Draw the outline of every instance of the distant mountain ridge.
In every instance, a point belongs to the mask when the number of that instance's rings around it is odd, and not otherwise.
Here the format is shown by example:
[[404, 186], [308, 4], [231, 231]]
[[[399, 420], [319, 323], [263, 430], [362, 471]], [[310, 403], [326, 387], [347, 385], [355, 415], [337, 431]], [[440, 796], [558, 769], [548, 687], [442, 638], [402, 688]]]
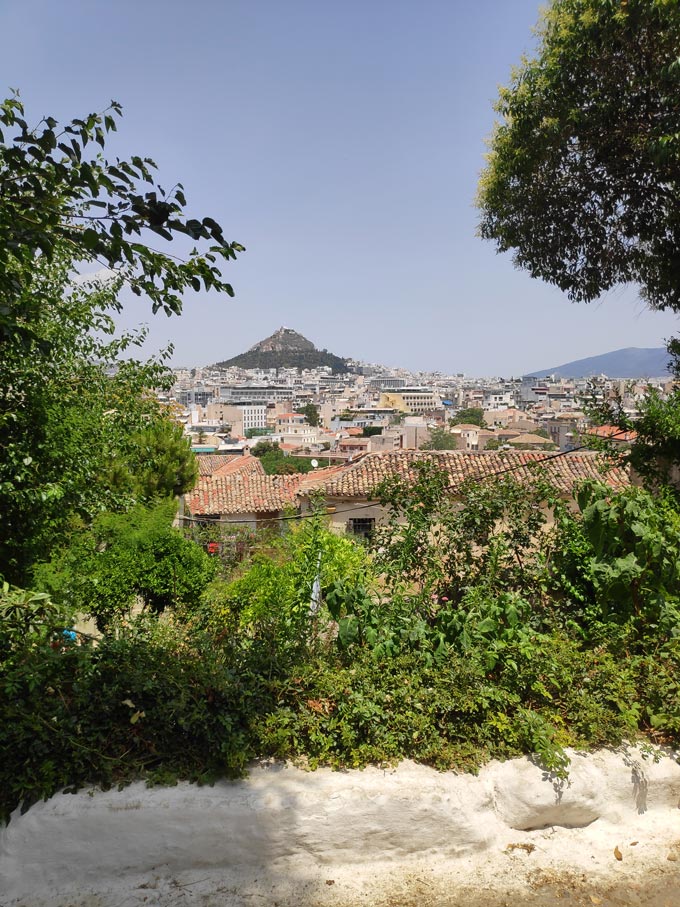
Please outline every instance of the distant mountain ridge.
[[324, 350], [318, 350], [313, 343], [293, 329], [282, 326], [272, 335], [257, 343], [247, 351], [230, 359], [216, 363], [214, 367], [220, 368], [237, 367], [245, 369], [275, 369], [286, 368], [309, 369], [323, 367], [330, 367], [334, 373], [343, 373], [349, 371], [347, 361]]
[[666, 348], [625, 348], [607, 353], [574, 361], [552, 368], [529, 372], [527, 376], [543, 378], [553, 375], [562, 378], [583, 378], [603, 374], [611, 378], [626, 378], [663, 377], [669, 373], [668, 364], [669, 356]]

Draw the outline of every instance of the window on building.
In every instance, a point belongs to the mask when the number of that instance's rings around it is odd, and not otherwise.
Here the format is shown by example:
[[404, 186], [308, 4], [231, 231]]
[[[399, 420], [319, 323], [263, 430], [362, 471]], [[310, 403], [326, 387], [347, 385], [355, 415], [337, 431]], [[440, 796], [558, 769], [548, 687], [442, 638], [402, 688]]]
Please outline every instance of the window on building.
[[347, 528], [350, 534], [368, 539], [371, 537], [375, 529], [375, 518], [355, 518], [348, 520]]

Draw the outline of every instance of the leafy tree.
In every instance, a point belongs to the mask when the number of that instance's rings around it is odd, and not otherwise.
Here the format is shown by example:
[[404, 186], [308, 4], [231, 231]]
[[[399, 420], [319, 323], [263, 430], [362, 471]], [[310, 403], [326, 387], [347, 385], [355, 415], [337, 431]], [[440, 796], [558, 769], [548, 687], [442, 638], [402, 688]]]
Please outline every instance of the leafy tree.
[[279, 442], [273, 442], [270, 440], [261, 440], [254, 445], [251, 450], [252, 455], [261, 459], [266, 455], [273, 454], [283, 456], [283, 453], [280, 449]]
[[115, 618], [126, 614], [139, 599], [154, 612], [160, 612], [169, 607], [195, 608], [203, 591], [214, 574], [215, 564], [199, 545], [183, 537], [172, 525], [176, 507], [173, 501], [165, 501], [150, 508], [138, 506], [125, 513], [103, 513], [92, 524], [73, 534], [67, 546], [54, 550], [51, 559], [35, 567], [35, 579], [39, 587], [50, 594], [54, 602], [77, 612], [93, 615], [102, 631]]
[[470, 407], [459, 410], [456, 415], [454, 420], [450, 420], [454, 424], [472, 424], [481, 427], [485, 427], [484, 412], [482, 408], [474, 407]]
[[5, 343], [0, 361], [0, 504], [4, 516], [0, 524], [0, 573], [14, 583], [27, 583], [31, 563], [44, 557], [55, 539], [61, 542], [73, 521], [87, 524], [100, 511], [124, 509], [139, 501], [185, 489], [192, 484], [195, 468], [188, 452], [150, 389], [170, 382], [171, 377], [160, 359], [144, 363], [119, 357], [143, 341], [144, 332], [115, 336], [111, 311], [121, 281], [68, 287], [68, 259], [56, 257], [50, 262], [42, 255], [36, 260], [30, 293], [40, 295], [41, 319], [19, 343]]
[[534, 543], [546, 522], [545, 502], [555, 503], [556, 493], [538, 470], [530, 482], [519, 482], [510, 475], [491, 481], [466, 480], [453, 489], [449, 474], [434, 460], [424, 459], [414, 465], [414, 475], [394, 477], [382, 483], [375, 492], [381, 503], [389, 507], [389, 521], [376, 528], [374, 543], [377, 563], [392, 584], [406, 583], [413, 588], [421, 587], [429, 608], [431, 595], [459, 603], [474, 585], [488, 592], [510, 589], [524, 595], [530, 595], [541, 563], [541, 552]]
[[161, 419], [130, 438], [129, 462], [135, 496], [138, 500], [147, 502], [166, 497], [176, 497], [190, 490], [196, 483], [198, 476], [198, 467], [197, 460], [191, 449], [190, 441], [185, 434], [182, 427], [166, 419]]
[[501, 120], [491, 138], [488, 163], [480, 181], [481, 236], [494, 241], [500, 251], [513, 250], [516, 265], [562, 289], [575, 301], [589, 301], [618, 284], [635, 283], [652, 307], [680, 310], [680, 206], [677, 199], [680, 176], [680, 65], [680, 6], [667, 0], [552, 0], [540, 23], [538, 56], [523, 61], [499, 96], [496, 108]]
[[314, 427], [318, 427], [320, 423], [320, 418], [319, 407], [309, 401], [299, 412], [303, 415], [310, 426]]
[[568, 596], [564, 611], [577, 619], [581, 633], [597, 643], [606, 638], [616, 645], [615, 628], [625, 626], [635, 631], [632, 639], [626, 635], [626, 649], [636, 638], [638, 647], [643, 640], [652, 640], [655, 646], [669, 638], [676, 638], [680, 623], [680, 514], [667, 489], [654, 496], [640, 487], [631, 487], [614, 496], [604, 484], [588, 483], [578, 493], [580, 519], [566, 511], [561, 514], [556, 529], [554, 576]]
[[267, 440], [257, 442], [250, 452], [260, 459], [263, 468], [268, 475], [283, 475], [309, 472], [312, 468], [310, 459], [302, 457], [290, 457], [285, 455], [278, 443]]
[[[0, 103], [0, 328], [2, 335], [10, 342], [29, 335], [40, 316], [40, 296], [31, 293], [36, 257], [52, 258], [57, 250], [70, 256], [71, 265], [96, 262], [119, 271], [135, 294], [149, 297], [154, 312], [179, 313], [182, 307], [181, 294], [187, 290], [215, 289], [233, 295], [232, 287], [223, 281], [218, 260], [227, 261], [244, 249], [238, 243], [225, 241], [221, 226], [209, 217], [199, 220], [183, 216], [186, 200], [180, 183], [166, 193], [155, 181], [153, 160], [136, 156], [110, 163], [101, 153], [108, 133], [115, 130], [123, 108], [114, 100], [104, 113], [94, 113], [60, 127], [55, 118], [45, 117], [34, 128], [25, 120], [22, 102], [15, 95]], [[194, 248], [185, 261], [149, 246], [149, 238], [170, 240], [179, 235], [210, 244], [201, 252]]]
[[457, 449], [459, 439], [447, 429], [442, 427], [434, 427], [430, 429], [430, 439], [420, 446], [422, 450], [453, 450]]
[[[157, 493], [186, 486], [192, 473], [189, 459], [169, 429], [150, 390], [164, 384], [167, 374], [162, 357], [147, 364], [120, 357], [144, 337], [133, 332], [115, 339], [111, 313], [119, 310], [118, 292], [124, 284], [150, 300], [153, 311], [180, 312], [182, 292], [209, 288], [233, 295], [232, 287], [223, 281], [220, 267], [243, 247], [225, 240], [219, 224], [207, 217], [201, 221], [184, 217], [185, 197], [179, 183], [167, 194], [155, 182], [153, 162], [147, 158], [107, 161], [101, 151], [122, 112], [119, 104], [60, 127], [51, 116], [30, 128], [18, 97], [0, 103], [0, 467], [0, 573], [15, 584], [27, 581], [31, 566], [74, 520], [87, 522], [104, 509], [123, 509], [152, 494], [150, 472], [159, 466], [164, 477], [152, 479]], [[181, 236], [202, 244], [183, 260], [154, 248], [149, 242]], [[97, 263], [106, 267], [111, 278], [73, 281], [74, 270]], [[147, 446], [146, 466], [138, 445]]]

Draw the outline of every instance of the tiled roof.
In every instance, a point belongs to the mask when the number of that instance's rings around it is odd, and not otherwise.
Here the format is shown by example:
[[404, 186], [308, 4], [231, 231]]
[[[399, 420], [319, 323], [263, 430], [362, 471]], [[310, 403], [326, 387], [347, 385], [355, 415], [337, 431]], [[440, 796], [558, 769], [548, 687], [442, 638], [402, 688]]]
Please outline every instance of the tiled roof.
[[593, 427], [588, 430], [587, 434], [601, 438], [619, 441], [631, 442], [637, 440], [637, 433], [633, 430], [625, 431], [613, 425], [604, 425]]
[[207, 476], [212, 475], [217, 468], [224, 465], [226, 460], [240, 459], [240, 457], [220, 455], [218, 454], [197, 454], [196, 457], [198, 464], [199, 476]]
[[260, 458], [247, 454], [241, 456], [229, 457], [228, 461], [214, 471], [212, 476], [224, 476], [236, 473], [252, 473], [262, 475], [266, 474], [259, 459]]
[[199, 471], [199, 477], [205, 477], [213, 475], [226, 475], [242, 471], [265, 473], [258, 458], [249, 455], [199, 454], [197, 458]]
[[311, 491], [323, 487], [347, 468], [345, 463], [325, 468], [320, 468], [306, 474], [297, 474], [268, 476], [262, 472], [249, 474], [242, 471], [235, 474], [218, 475], [200, 479], [193, 491], [185, 496], [186, 509], [194, 515], [213, 514], [237, 514], [279, 511], [290, 505], [297, 506], [299, 502], [298, 494], [308, 495]]
[[526, 434], [520, 434], [509, 440], [510, 445], [519, 444], [534, 444], [543, 445], [552, 443], [550, 438], [546, 438], [536, 434], [528, 433]]
[[[617, 491], [631, 484], [626, 467], [611, 468], [605, 474], [599, 471], [604, 465], [604, 460], [595, 453], [572, 453], [546, 459], [551, 456], [542, 451], [494, 451], [470, 452], [461, 450], [428, 452], [412, 451], [391, 451], [368, 454], [325, 485], [326, 495], [333, 497], [369, 497], [374, 488], [389, 477], [416, 478], [415, 463], [425, 460], [436, 463], [448, 473], [451, 485], [456, 486], [466, 479], [490, 477], [504, 471], [522, 481], [530, 480], [540, 468], [560, 491], [570, 493], [577, 482], [587, 479], [602, 479]], [[539, 466], [540, 460], [546, 460]]]
[[300, 494], [305, 494], [312, 490], [319, 488], [325, 488], [328, 482], [336, 478], [348, 468], [345, 463], [323, 468], [318, 468], [300, 477], [300, 485], [298, 490]]
[[285, 506], [297, 504], [297, 494], [301, 478], [299, 474], [292, 475], [272, 476], [256, 473], [238, 472], [231, 475], [210, 477], [200, 479], [193, 491], [186, 495], [185, 502], [187, 510], [194, 515], [219, 514], [272, 513], [281, 511]]
[[307, 495], [316, 488], [321, 488], [328, 497], [369, 498], [376, 486], [389, 477], [416, 478], [415, 463], [422, 461], [436, 462], [448, 473], [450, 484], [454, 487], [469, 478], [489, 478], [498, 473], [512, 475], [521, 481], [531, 480], [540, 468], [561, 492], [570, 493], [577, 482], [587, 479], [602, 479], [617, 491], [631, 484], [626, 467], [616, 467], [600, 472], [606, 462], [594, 452], [564, 454], [556, 457], [541, 451], [489, 451], [479, 452], [457, 451], [385, 451], [366, 455], [351, 466], [338, 465], [308, 473], [279, 476], [268, 476], [258, 472], [241, 471], [230, 474], [201, 478], [195, 488], [185, 499], [187, 510], [194, 515], [223, 514], [276, 513], [290, 505], [297, 506], [301, 495]]

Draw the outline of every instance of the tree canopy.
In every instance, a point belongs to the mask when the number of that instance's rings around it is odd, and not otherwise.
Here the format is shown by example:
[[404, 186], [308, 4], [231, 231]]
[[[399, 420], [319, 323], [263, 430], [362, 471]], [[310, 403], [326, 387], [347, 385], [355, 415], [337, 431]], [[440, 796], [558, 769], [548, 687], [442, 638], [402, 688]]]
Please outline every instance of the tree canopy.
[[617, 284], [638, 284], [642, 295], [654, 308], [680, 310], [680, 206], [678, 194], [680, 171], [680, 8], [675, 0], [552, 0], [539, 25], [537, 56], [523, 61], [513, 74], [509, 86], [502, 88], [496, 106], [500, 119], [491, 138], [488, 162], [480, 181], [481, 236], [494, 241], [499, 251], [513, 251], [516, 265], [564, 290], [573, 301], [590, 301]]
[[430, 439], [421, 445], [421, 450], [454, 450], [458, 448], [459, 438], [446, 428], [435, 426], [430, 429]]
[[320, 424], [320, 414], [319, 407], [310, 401], [297, 411], [304, 416], [309, 425], [313, 427], [318, 427]]
[[312, 470], [310, 458], [287, 456], [280, 447], [278, 443], [265, 439], [260, 441], [252, 448], [251, 453], [259, 458], [266, 475], [276, 475], [306, 473]]
[[483, 408], [479, 407], [467, 407], [458, 411], [453, 418], [449, 420], [451, 425], [460, 424], [472, 424], [483, 428], [486, 427], [485, 417]]
[[115, 306], [120, 281], [107, 281], [98, 286], [68, 285], [68, 264], [58, 257], [50, 261], [38, 258], [29, 292], [38, 296], [42, 318], [20, 342], [5, 342], [0, 360], [0, 486], [0, 575], [15, 582], [26, 582], [32, 563], [49, 555], [52, 544], [61, 544], [72, 529], [88, 524], [101, 511], [116, 511], [188, 490], [196, 480], [196, 460], [180, 427], [170, 420], [152, 389], [169, 384], [171, 377], [161, 358], [144, 362], [126, 357], [144, 340], [144, 331], [117, 335], [109, 310]]
[[[114, 100], [103, 113], [93, 113], [60, 126], [53, 117], [45, 117], [35, 126], [30, 126], [18, 95], [0, 102], [0, 329], [0, 336], [10, 337], [28, 333], [39, 311], [39, 298], [29, 293], [37, 257], [52, 258], [56, 250], [69, 255], [72, 265], [92, 261], [119, 272], [135, 294], [149, 297], [154, 312], [178, 313], [182, 306], [181, 294], [187, 290], [212, 289], [234, 295], [231, 285], [225, 282], [219, 266], [244, 249], [239, 243], [226, 241], [221, 226], [210, 217], [200, 219], [185, 217], [186, 198], [180, 182], [166, 192], [156, 181], [154, 160], [133, 155], [129, 160], [108, 161], [103, 155], [107, 133], [115, 130], [123, 108]], [[185, 259], [157, 249], [148, 243], [159, 238], [168, 241], [181, 234], [205, 245], [202, 251], [195, 247]]]
[[[119, 294], [124, 285], [149, 299], [153, 311], [180, 312], [184, 291], [213, 290], [233, 295], [220, 270], [243, 246], [225, 240], [221, 226], [209, 217], [200, 220], [184, 216], [186, 201], [180, 183], [167, 192], [156, 182], [151, 158], [108, 161], [101, 152], [122, 111], [115, 101], [108, 110], [59, 126], [51, 116], [30, 127], [17, 95], [0, 104], [0, 453], [0, 576], [13, 583], [29, 583], [35, 562], [49, 557], [51, 548], [104, 511], [120, 511], [186, 490], [195, 480], [196, 462], [182, 433], [163, 411], [153, 391], [169, 380], [163, 354], [147, 363], [130, 357], [144, 337], [143, 331], [117, 335], [113, 314], [121, 309]], [[200, 244], [181, 258], [154, 247], [180, 235]], [[99, 264], [105, 276], [84, 277], [76, 272]]]

